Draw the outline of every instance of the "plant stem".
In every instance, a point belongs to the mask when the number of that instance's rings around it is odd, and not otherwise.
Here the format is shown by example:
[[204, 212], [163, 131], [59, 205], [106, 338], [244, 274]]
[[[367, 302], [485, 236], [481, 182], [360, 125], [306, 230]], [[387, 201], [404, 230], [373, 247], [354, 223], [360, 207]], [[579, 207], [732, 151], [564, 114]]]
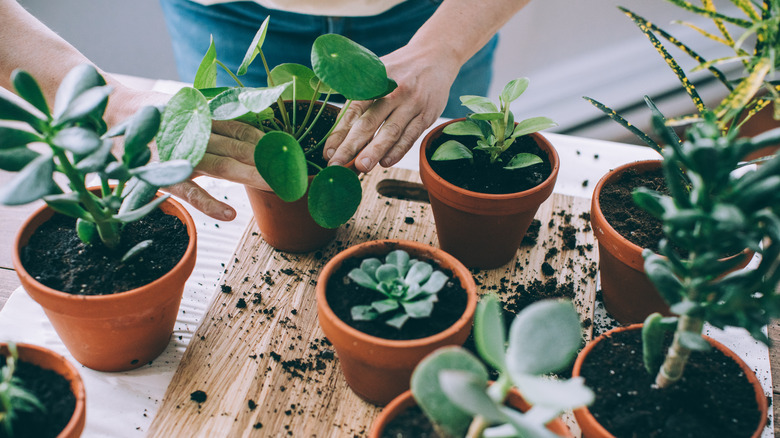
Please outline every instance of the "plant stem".
[[[283, 101], [280, 96], [277, 100], [277, 103], [283, 123], [284, 129], [282, 130], [291, 134], [292, 134], [294, 130], [294, 126], [290, 126], [290, 120]], [[262, 49], [259, 49], [259, 54], [265, 70], [267, 77], [268, 86], [274, 88], [275, 84], [272, 78], [270, 70]], [[293, 107], [292, 109], [295, 113], [295, 99], [293, 99]]]
[[656, 377], [655, 383], [657, 387], [662, 388], [668, 387], [678, 381], [682, 376], [686, 364], [692, 351], [680, 343], [680, 334], [686, 332], [701, 333], [703, 326], [703, 319], [692, 317], [688, 315], [681, 315], [675, 332], [672, 344], [667, 352], [665, 359]]
[[[339, 123], [346, 111], [349, 107], [352, 101], [353, 100], [347, 100], [340, 113], [335, 123], [333, 124], [328, 132], [312, 150], [316, 150], [320, 148], [324, 143], [330, 135], [334, 129]], [[322, 108], [319, 110], [322, 111]], [[324, 104], [323, 107], [324, 109]]]
[[226, 71], [234, 80], [238, 85], [240, 87], [244, 87], [243, 83], [238, 79], [238, 77], [233, 74], [221, 61], [217, 60], [216, 59], [216, 63]]
[[[493, 401], [498, 404], [503, 404], [509, 391], [512, 386], [512, 382], [504, 374], [500, 374], [499, 377], [487, 390], [488, 394]], [[470, 425], [465, 438], [479, 438], [483, 436], [484, 431], [490, 424], [483, 416], [476, 416]]]

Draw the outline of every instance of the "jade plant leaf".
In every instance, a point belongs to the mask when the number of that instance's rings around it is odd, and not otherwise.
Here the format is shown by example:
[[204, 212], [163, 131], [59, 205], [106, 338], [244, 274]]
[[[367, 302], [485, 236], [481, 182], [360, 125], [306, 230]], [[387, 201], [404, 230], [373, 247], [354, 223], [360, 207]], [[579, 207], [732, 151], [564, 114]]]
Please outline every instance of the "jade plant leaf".
[[25, 147], [18, 147], [14, 148], [0, 149], [0, 170], [15, 172], [20, 170], [39, 156], [40, 154]]
[[79, 127], [71, 127], [59, 131], [51, 140], [54, 145], [79, 155], [84, 155], [92, 153], [100, 147], [102, 143], [101, 138], [92, 130]]
[[390, 87], [385, 66], [377, 56], [369, 50], [343, 36], [336, 34], [326, 34], [317, 38], [313, 44], [311, 54], [311, 60], [314, 72], [318, 78], [349, 100], [371, 100], [385, 95], [395, 87]]
[[210, 35], [210, 45], [199, 66], [196, 73], [193, 84], [194, 88], [199, 89], [213, 88], [216, 87], [217, 74], [216, 51], [213, 35]]
[[268, 108], [279, 99], [279, 98], [290, 85], [292, 85], [292, 81], [269, 88], [246, 88], [242, 90], [239, 95], [239, 102], [252, 112], [258, 113]]
[[211, 111], [213, 120], [231, 120], [242, 116], [248, 113], [249, 109], [242, 104], [239, 97], [242, 91], [242, 88], [230, 88], [215, 97], [209, 102], [209, 107]]
[[29, 131], [18, 129], [8, 126], [0, 126], [0, 150], [9, 149], [14, 149], [32, 142], [42, 141], [41, 137], [34, 133]]
[[505, 352], [506, 338], [504, 320], [500, 301], [493, 295], [486, 295], [479, 301], [474, 318], [475, 318], [473, 332], [475, 346], [481, 358], [491, 366], [502, 373], [506, 370]]
[[110, 139], [103, 139], [100, 147], [90, 154], [78, 161], [75, 166], [76, 169], [83, 173], [95, 172], [103, 168], [108, 160], [113, 160], [114, 158], [111, 154], [113, 143]]
[[[0, 95], [0, 120], [4, 120], [21, 121], [29, 124], [39, 131], [44, 122], [35, 115], [33, 107], [23, 101], [18, 103], [1, 94]], [[25, 106], [29, 108], [28, 110]]]
[[310, 213], [315, 222], [325, 228], [335, 228], [347, 222], [357, 210], [362, 197], [362, 187], [356, 174], [350, 169], [340, 166], [329, 166], [320, 171], [312, 181], [309, 191], [308, 204]]
[[192, 172], [192, 166], [189, 161], [182, 159], [165, 161], [144, 166], [133, 169], [130, 174], [154, 186], [163, 187], [169, 186], [183, 181], [189, 177]]
[[94, 87], [105, 85], [105, 81], [93, 66], [86, 64], [82, 64], [69, 71], [62, 81], [56, 93], [55, 98], [53, 115], [55, 119], [59, 119], [64, 112], [71, 104], [71, 102], [84, 92]]
[[473, 160], [473, 152], [460, 142], [453, 140], [448, 140], [437, 148], [431, 156], [431, 161], [444, 161], [462, 159], [466, 159]]
[[256, 168], [260, 174], [279, 197], [286, 202], [293, 202], [303, 197], [307, 190], [308, 182], [307, 165], [303, 151], [297, 140], [289, 134], [281, 131], [272, 131], [264, 135], [257, 144], [254, 155]]
[[524, 414], [510, 408], [500, 407], [501, 411], [505, 414], [509, 423], [492, 428], [485, 429], [484, 438], [512, 437], [523, 436], [538, 438], [557, 438], [560, 436], [548, 429], [544, 426], [544, 422], [535, 420], [540, 416], [545, 418], [556, 417], [551, 410], [540, 407], [533, 407]]
[[280, 97], [284, 100], [293, 100], [293, 89], [295, 92], [295, 100], [304, 100], [308, 101], [319, 97], [319, 92], [315, 92], [315, 87], [312, 86], [312, 81], [315, 77], [314, 72], [309, 68], [300, 64], [286, 63], [277, 66], [271, 70], [271, 78], [275, 84], [293, 83]]
[[163, 113], [159, 131], [156, 138], [159, 155], [162, 161], [177, 159], [187, 159], [195, 167], [205, 154], [211, 130], [211, 116], [208, 103], [203, 95], [199, 91], [189, 87], [184, 87], [169, 100]]
[[155, 106], [146, 106], [137, 112], [129, 122], [125, 130], [123, 160], [131, 168], [146, 164], [150, 158], [150, 153], [148, 145], [155, 137], [159, 129], [161, 121], [161, 113]]
[[264, 41], [267, 31], [270, 15], [263, 22], [253, 39], [243, 60], [238, 69], [237, 74], [240, 76], [246, 74], [248, 68], [255, 58], [259, 53]]
[[534, 154], [528, 153], [519, 153], [513, 157], [510, 161], [504, 168], [505, 169], [511, 170], [523, 168], [542, 163], [543, 162], [541, 158]]
[[0, 187], [0, 204], [7, 205], [23, 205], [39, 199], [45, 196], [62, 192], [52, 178], [55, 166], [54, 162], [51, 155], [40, 155], [21, 170], [16, 177], [6, 184]]
[[442, 390], [454, 404], [475, 416], [481, 416], [492, 423], [498, 423], [505, 422], [506, 418], [486, 392], [488, 381], [486, 377], [481, 375], [459, 370], [452, 370], [444, 369], [439, 373], [438, 377]]
[[428, 418], [432, 419], [434, 423], [441, 425], [445, 432], [452, 436], [464, 436], [472, 420], [471, 415], [452, 402], [442, 389], [438, 375], [443, 370], [464, 370], [488, 381], [488, 371], [479, 359], [459, 347], [443, 347], [426, 356], [414, 370], [411, 380], [411, 390], [415, 399]]
[[12, 72], [11, 79], [14, 88], [19, 95], [49, 118], [50, 115], [48, 105], [38, 84], [34, 78], [26, 71], [17, 69]]
[[57, 212], [76, 218], [91, 218], [88, 212], [81, 207], [80, 203], [79, 194], [75, 192], [71, 192], [62, 194], [45, 196], [43, 199], [50, 208]]
[[594, 393], [584, 385], [584, 379], [581, 377], [576, 377], [566, 380], [559, 380], [544, 376], [523, 376], [515, 380], [513, 380], [518, 389], [529, 403], [535, 406], [542, 406], [561, 411], [591, 404], [594, 399]]
[[94, 87], [85, 91], [73, 99], [60, 116], [55, 119], [57, 125], [63, 125], [67, 123], [85, 118], [96, 112], [102, 112], [106, 105], [109, 96], [113, 89], [111, 86]]

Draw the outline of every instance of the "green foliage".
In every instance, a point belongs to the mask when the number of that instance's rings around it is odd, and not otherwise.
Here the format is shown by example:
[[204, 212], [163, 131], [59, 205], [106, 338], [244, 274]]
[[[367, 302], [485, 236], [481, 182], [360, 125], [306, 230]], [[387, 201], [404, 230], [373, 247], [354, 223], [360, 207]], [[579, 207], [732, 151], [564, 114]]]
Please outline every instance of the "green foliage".
[[511, 170], [527, 167], [535, 164], [542, 163], [542, 159], [534, 154], [520, 153], [513, 156], [505, 156], [504, 152], [512, 145], [517, 138], [558, 125], [547, 117], [536, 117], [527, 119], [515, 124], [514, 116], [510, 109], [511, 102], [519, 98], [528, 87], [529, 81], [526, 77], [513, 80], [506, 84], [499, 98], [500, 109], [487, 98], [478, 96], [460, 96], [461, 103], [473, 112], [464, 120], [447, 125], [443, 132], [450, 135], [477, 137], [477, 146], [472, 150], [458, 141], [450, 140], [439, 146], [430, 158], [434, 161], [443, 161], [467, 159], [473, 164], [473, 155], [476, 150], [488, 154], [491, 163], [498, 161], [503, 164], [505, 169]]
[[[235, 74], [219, 61], [213, 39], [197, 70], [194, 85], [208, 102], [208, 111], [202, 114], [205, 120], [237, 120], [250, 124], [267, 133], [279, 132], [286, 135], [264, 135], [258, 143], [255, 162], [259, 173], [279, 197], [288, 202], [296, 201], [305, 195], [308, 184], [307, 172], [317, 171], [311, 184], [317, 190], [309, 190], [309, 211], [315, 222], [326, 228], [335, 228], [347, 221], [358, 208], [362, 194], [357, 174], [331, 170], [322, 176], [322, 169], [311, 161], [341, 119], [341, 114], [327, 133], [316, 146], [304, 150], [300, 143], [309, 133], [321, 116], [332, 93], [342, 94], [347, 100], [345, 108], [354, 100], [368, 100], [380, 98], [394, 90], [398, 84], [388, 78], [384, 64], [369, 50], [340, 35], [330, 34], [321, 36], [314, 41], [311, 53], [313, 69], [299, 64], [286, 63], [270, 68], [266, 62], [262, 48], [269, 23], [269, 16], [262, 24], [251, 43], [241, 64]], [[245, 87], [238, 77], [244, 75], [259, 56], [268, 77], [267, 87]], [[236, 87], [216, 88], [217, 67], [221, 67], [236, 81]], [[283, 100], [294, 100], [293, 109], [301, 105], [309, 109], [300, 120], [296, 111], [289, 112]], [[208, 132], [197, 132], [192, 135], [201, 142], [208, 142]], [[190, 103], [190, 107], [182, 110], [196, 111], [195, 103]], [[315, 104], [320, 98], [324, 99], [318, 110]], [[279, 115], [275, 116], [273, 109], [274, 104]], [[199, 121], [198, 126], [207, 126]]]
[[450, 278], [441, 271], [435, 269], [428, 263], [411, 258], [405, 250], [394, 250], [387, 254], [383, 262], [377, 258], [367, 258], [362, 261], [360, 267], [350, 271], [348, 277], [358, 285], [381, 293], [385, 298], [371, 303], [371, 305], [360, 305], [352, 307], [351, 316], [355, 321], [372, 320], [389, 316], [385, 323], [400, 330], [409, 318], [428, 318], [433, 310], [434, 303], [438, 301], [437, 294]]
[[18, 353], [15, 344], [8, 343], [9, 355], [5, 357], [5, 364], [0, 370], [0, 425], [4, 428], [6, 436], [13, 437], [14, 433], [13, 428], [19, 413], [26, 412], [36, 412], [45, 413], [46, 409], [41, 403], [36, 396], [24, 387], [24, 382], [14, 375], [18, 359]]
[[[16, 69], [10, 79], [23, 102], [17, 102], [0, 96], [0, 119], [8, 122], [0, 122], [0, 159], [2, 169], [18, 172], [17, 177], [0, 189], [0, 202], [6, 205], [19, 205], [42, 199], [55, 211], [77, 218], [77, 234], [87, 244], [102, 243], [111, 250], [118, 246], [124, 224], [141, 218], [158, 206], [168, 195], [152, 200], [157, 188], [172, 185], [187, 179], [205, 151], [205, 145], [189, 141], [189, 121], [175, 122], [178, 138], [164, 143], [170, 148], [159, 146], [161, 162], [150, 163], [152, 155], [148, 143], [154, 139], [162, 122], [166, 124], [169, 111], [163, 117], [155, 106], [144, 107], [130, 118], [107, 133], [103, 116], [111, 89], [92, 65], [80, 65], [67, 74], [57, 91], [53, 111], [49, 111], [47, 103], [36, 81], [26, 72]], [[113, 138], [124, 134], [124, 149], [121, 156], [112, 155]], [[98, 193], [88, 192], [86, 185], [89, 174], [96, 174], [101, 188]], [[54, 179], [58, 173], [65, 177], [70, 191], [66, 192]], [[178, 94], [168, 103], [171, 110], [181, 106], [181, 98]], [[26, 129], [12, 122], [22, 122], [28, 125]]]
[[[545, 428], [546, 424], [567, 410], [590, 404], [594, 398], [593, 392], [585, 386], [582, 378], [558, 380], [547, 375], [565, 369], [575, 357], [582, 341], [579, 317], [571, 302], [562, 300], [545, 300], [530, 305], [517, 316], [511, 325], [508, 340], [505, 334], [500, 302], [494, 295], [487, 295], [481, 300], [475, 313], [474, 332], [475, 344], [482, 360], [497, 369], [500, 378], [488, 388], [488, 370], [479, 359], [461, 347], [447, 347], [439, 349], [421, 361], [413, 373], [411, 383], [412, 392], [419, 406], [440, 431], [452, 437], [469, 436], [491, 436], [537, 438], [557, 436]], [[515, 411], [503, 405], [508, 392], [514, 386], [532, 406], [525, 414]]]

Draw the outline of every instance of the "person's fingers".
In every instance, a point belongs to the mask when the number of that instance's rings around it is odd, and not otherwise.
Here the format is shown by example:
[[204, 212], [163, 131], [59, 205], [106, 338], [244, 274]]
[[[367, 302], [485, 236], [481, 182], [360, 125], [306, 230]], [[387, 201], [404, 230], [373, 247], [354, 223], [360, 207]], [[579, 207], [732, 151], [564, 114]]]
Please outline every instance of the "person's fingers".
[[247, 142], [255, 145], [264, 133], [262, 131], [246, 123], [230, 120], [226, 121], [213, 121], [212, 126], [212, 132], [238, 140]]
[[208, 153], [206, 153], [196, 168], [196, 172], [200, 175], [206, 175], [231, 181], [242, 184], [251, 186], [262, 189], [269, 190], [270, 188], [258, 172], [254, 164], [247, 164], [232, 157]]
[[[409, 123], [401, 136], [394, 142], [383, 143], [385, 140], [379, 135], [375, 139], [364, 151], [359, 154], [358, 161], [360, 161], [364, 153], [369, 154], [375, 154], [370, 158], [373, 162], [377, 162], [383, 167], [390, 167], [399, 162], [412, 147], [416, 141], [424, 131], [432, 122], [427, 121], [427, 118], [421, 114], [413, 118]], [[372, 145], [376, 142], [377, 145], [375, 150]], [[382, 129], [380, 129], [380, 134], [382, 133]]]
[[[323, 157], [328, 160], [330, 165], [344, 164], [352, 159], [357, 152], [357, 148], [349, 151], [343, 151], [337, 157], [337, 151], [342, 148], [347, 137], [356, 121], [365, 113], [372, 103], [371, 101], [355, 101], [350, 104], [348, 108], [342, 110], [343, 114], [339, 123], [327, 139], [323, 149]], [[341, 161], [333, 161], [334, 156]]]
[[212, 126], [212, 134], [209, 141], [208, 148], [208, 153], [225, 157], [230, 157], [248, 165], [254, 165], [254, 153], [256, 144], [263, 134], [260, 130], [243, 123], [233, 122], [227, 123], [223, 122], [219, 123], [215, 122]]
[[229, 205], [219, 201], [212, 196], [205, 190], [191, 180], [187, 180], [172, 186], [162, 189], [180, 198], [205, 214], [215, 219], [223, 221], [228, 221], [233, 220], [236, 216], [236, 211]]

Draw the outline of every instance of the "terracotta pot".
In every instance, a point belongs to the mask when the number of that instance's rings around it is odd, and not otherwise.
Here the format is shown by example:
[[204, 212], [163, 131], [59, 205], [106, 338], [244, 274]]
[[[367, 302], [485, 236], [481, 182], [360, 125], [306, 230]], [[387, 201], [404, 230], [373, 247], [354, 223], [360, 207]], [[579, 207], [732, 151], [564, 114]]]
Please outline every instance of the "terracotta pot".
[[[294, 253], [301, 253], [313, 251], [325, 247], [335, 236], [339, 228], [330, 229], [322, 227], [313, 220], [308, 209], [308, 192], [299, 200], [292, 202], [285, 202], [270, 189], [264, 190], [249, 186], [245, 186], [249, 201], [262, 236], [267, 243], [278, 250]], [[328, 104], [323, 114], [329, 113], [336, 117], [341, 108]], [[355, 170], [354, 160], [345, 166]], [[309, 186], [313, 178], [313, 174], [309, 179]], [[318, 103], [317, 108], [322, 104]]]
[[[761, 413], [758, 426], [751, 436], [755, 438], [760, 437], [767, 421], [768, 409], [768, 404], [761, 385], [752, 369], [737, 355], [721, 343], [709, 337], [703, 337], [715, 348], [737, 363], [753, 388], [758, 406]], [[574, 410], [574, 415], [582, 431], [583, 438], [614, 438], [614, 436], [599, 423], [586, 406]], [[587, 344], [579, 354], [574, 365], [572, 375], [576, 377], [581, 375], [582, 366], [588, 355], [592, 351], [596, 344], [608, 336], [628, 330], [641, 330], [643, 324], [633, 324], [629, 326], [619, 327], [606, 332]]]
[[[622, 324], [643, 322], [650, 313], [658, 312], [667, 316], [671, 315], [668, 305], [645, 273], [641, 247], [632, 243], [617, 232], [607, 221], [603, 213], [600, 202], [601, 193], [604, 187], [617, 181], [625, 171], [633, 170], [640, 174], [658, 169], [661, 167], [662, 160], [646, 160], [626, 164], [616, 168], [605, 174], [595, 186], [591, 206], [591, 225], [598, 243], [599, 253], [599, 271], [603, 303], [609, 314]], [[744, 262], [734, 269], [740, 269], [748, 264], [750, 257], [746, 257]], [[747, 254], [753, 254], [747, 250]]]
[[46, 206], [39, 208], [26, 220], [16, 237], [13, 255], [13, 265], [24, 288], [32, 298], [42, 306], [49, 320], [68, 350], [79, 363], [99, 371], [124, 371], [140, 367], [155, 359], [168, 345], [178, 313], [185, 282], [193, 270], [196, 259], [196, 231], [193, 219], [181, 204], [169, 198], [159, 206], [164, 213], [178, 217], [186, 227], [190, 240], [183, 257], [172, 270], [153, 282], [129, 291], [108, 295], [75, 295], [55, 290], [36, 281], [23, 267], [19, 254], [37, 228], [53, 216], [54, 212]]
[[430, 149], [437, 138], [443, 134], [444, 127], [452, 123], [465, 120], [461, 118], [450, 121], [434, 128], [423, 139], [420, 150], [420, 177], [428, 192], [440, 247], [457, 258], [468, 267], [490, 269], [504, 265], [514, 258], [518, 248], [539, 207], [552, 193], [557, 177], [560, 163], [557, 152], [548, 140], [539, 133], [530, 134], [550, 160], [552, 171], [549, 177], [539, 185], [526, 191], [508, 194], [485, 194], [463, 189], [445, 180], [433, 171], [427, 158], [426, 151]]
[[[325, 265], [318, 278], [316, 289], [319, 324], [327, 338], [331, 341], [339, 358], [343, 374], [350, 388], [360, 397], [373, 404], [384, 405], [409, 388], [412, 371], [425, 356], [439, 347], [450, 345], [462, 345], [470, 333], [477, 301], [476, 286], [470, 271], [456, 259], [442, 250], [416, 242], [396, 240], [377, 240], [354, 245], [339, 253]], [[329, 279], [348, 258], [382, 257], [394, 249], [404, 249], [414, 258], [432, 260], [445, 269], [450, 270], [468, 295], [466, 308], [462, 316], [451, 326], [442, 332], [425, 338], [410, 340], [389, 340], [369, 335], [353, 328], [338, 318], [328, 304], [326, 297], [326, 289]]]
[[[85, 426], [86, 412], [86, 394], [84, 384], [76, 368], [64, 357], [48, 349], [30, 344], [16, 343], [19, 360], [55, 372], [70, 382], [70, 388], [76, 399], [75, 409], [68, 423], [59, 434], [57, 438], [75, 438], [80, 436]], [[6, 343], [1, 343], [0, 348], [0, 354], [8, 357], [9, 351]]]
[[[373, 423], [369, 434], [369, 438], [381, 438], [387, 425], [393, 421], [399, 414], [416, 405], [416, 402], [410, 389], [403, 393], [391, 401], [381, 412]], [[507, 396], [505, 405], [525, 413], [531, 406], [527, 403], [516, 389], [512, 388]], [[558, 436], [565, 437], [573, 437], [572, 433], [562, 419], [558, 418], [547, 424], [547, 428]]]

